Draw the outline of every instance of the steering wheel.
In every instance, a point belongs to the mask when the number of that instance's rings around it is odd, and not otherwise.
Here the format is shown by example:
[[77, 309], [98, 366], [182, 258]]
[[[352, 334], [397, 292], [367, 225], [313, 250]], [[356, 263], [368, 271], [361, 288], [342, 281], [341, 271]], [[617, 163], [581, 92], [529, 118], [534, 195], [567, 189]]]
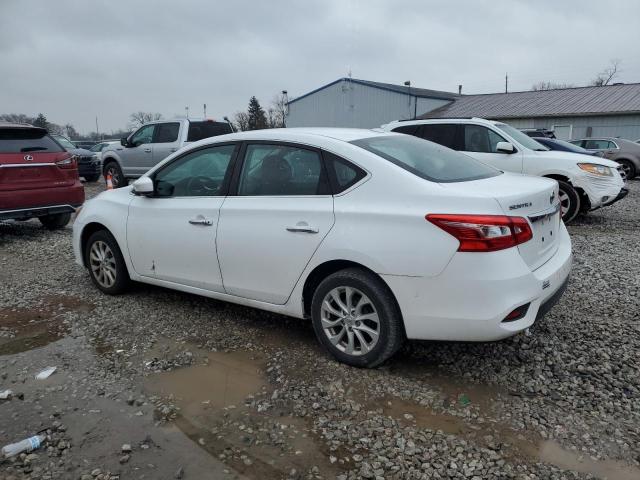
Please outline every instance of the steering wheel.
[[219, 187], [218, 183], [214, 180], [208, 177], [204, 176], [196, 176], [190, 178], [187, 183], [186, 187], [188, 192], [192, 195], [199, 196], [197, 195], [203, 196], [216, 195], [218, 191]]

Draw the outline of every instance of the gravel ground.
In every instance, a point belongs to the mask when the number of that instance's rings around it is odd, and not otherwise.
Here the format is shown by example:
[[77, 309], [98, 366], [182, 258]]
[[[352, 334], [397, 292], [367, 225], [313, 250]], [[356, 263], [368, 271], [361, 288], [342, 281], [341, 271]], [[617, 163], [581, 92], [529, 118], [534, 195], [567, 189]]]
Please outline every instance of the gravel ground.
[[[575, 258], [571, 284], [560, 303], [527, 334], [494, 343], [411, 342], [391, 361], [377, 370], [358, 370], [334, 362], [317, 346], [310, 323], [155, 287], [137, 284], [129, 294], [110, 298], [94, 289], [85, 271], [73, 263], [70, 228], [57, 232], [44, 231], [37, 222], [0, 224], [0, 390], [12, 389], [12, 398], [0, 401], [0, 444], [16, 441], [44, 430], [47, 438], [39, 451], [0, 463], [0, 478], [69, 479], [278, 478], [416, 478], [520, 479], [583, 478], [640, 479], [640, 232], [640, 181], [633, 181], [629, 196], [617, 205], [591, 213], [570, 226]], [[58, 369], [47, 381], [33, 378], [48, 365]], [[88, 197], [100, 191], [101, 185], [87, 185]]]

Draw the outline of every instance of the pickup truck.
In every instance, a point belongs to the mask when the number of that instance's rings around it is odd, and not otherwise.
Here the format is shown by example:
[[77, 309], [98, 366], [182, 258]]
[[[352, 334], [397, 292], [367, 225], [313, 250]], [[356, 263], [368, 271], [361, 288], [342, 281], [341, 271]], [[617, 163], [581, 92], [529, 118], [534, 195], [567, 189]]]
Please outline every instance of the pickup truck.
[[102, 151], [102, 157], [103, 173], [105, 178], [110, 174], [114, 188], [126, 186], [130, 179], [138, 178], [158, 163], [187, 144], [210, 137], [232, 133], [233, 129], [230, 123], [204, 119], [180, 119], [155, 121], [145, 124], [126, 137], [121, 138], [120, 144], [111, 145]]

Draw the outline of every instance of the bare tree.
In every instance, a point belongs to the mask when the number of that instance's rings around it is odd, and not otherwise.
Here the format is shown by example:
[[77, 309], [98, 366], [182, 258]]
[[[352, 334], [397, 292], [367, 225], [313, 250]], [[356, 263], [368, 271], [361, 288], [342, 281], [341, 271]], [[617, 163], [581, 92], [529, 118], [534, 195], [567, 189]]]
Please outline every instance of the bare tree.
[[272, 103], [268, 111], [268, 120], [271, 128], [284, 128], [286, 125], [286, 114], [287, 110], [286, 97], [283, 93], [275, 96], [272, 101]]
[[35, 117], [31, 117], [27, 115], [23, 114], [18, 114], [13, 113], [9, 114], [0, 114], [0, 120], [12, 123], [22, 123], [31, 124], [35, 121]]
[[163, 115], [159, 113], [155, 113], [138, 111], [131, 114], [130, 119], [129, 127], [133, 129], [133, 128], [137, 128], [143, 125], [152, 121], [161, 120]]
[[576, 86], [574, 84], [564, 83], [559, 83], [548, 81], [541, 81], [531, 86], [531, 91], [540, 91], [557, 89], [572, 88]]
[[619, 68], [622, 61], [618, 59], [614, 59], [610, 61], [610, 65], [598, 74], [595, 79], [591, 81], [590, 85], [595, 86], [604, 86], [609, 85], [619, 72]]
[[247, 112], [237, 112], [234, 119], [238, 130], [243, 131], [245, 131], [249, 129], [249, 116]]

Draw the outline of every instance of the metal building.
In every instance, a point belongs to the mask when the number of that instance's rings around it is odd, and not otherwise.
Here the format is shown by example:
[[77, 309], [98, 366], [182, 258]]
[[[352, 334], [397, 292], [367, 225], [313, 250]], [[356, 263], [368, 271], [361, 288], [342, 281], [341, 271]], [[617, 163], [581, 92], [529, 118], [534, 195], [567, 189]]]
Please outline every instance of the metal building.
[[546, 128], [554, 130], [559, 139], [574, 139], [592, 136], [604, 136], [619, 137], [633, 140], [640, 139], [640, 83], [630, 84], [617, 84], [599, 87], [582, 87], [548, 90], [490, 94], [468, 95], [348, 78], [341, 78], [288, 102], [287, 127], [316, 126], [373, 128], [397, 119], [478, 117], [504, 121], [518, 128]]
[[288, 112], [286, 122], [287, 127], [343, 127], [374, 128], [393, 120], [414, 118], [451, 102], [457, 95], [452, 93], [370, 81], [347, 78], [341, 78], [288, 102]]
[[640, 138], [640, 84], [619, 84], [597, 87], [579, 87], [539, 91], [531, 91], [495, 94], [463, 95], [452, 102], [431, 112], [424, 114], [422, 118], [479, 117], [503, 121], [517, 128], [545, 128], [554, 130], [557, 138], [566, 140], [601, 136], [618, 137], [635, 140]]

